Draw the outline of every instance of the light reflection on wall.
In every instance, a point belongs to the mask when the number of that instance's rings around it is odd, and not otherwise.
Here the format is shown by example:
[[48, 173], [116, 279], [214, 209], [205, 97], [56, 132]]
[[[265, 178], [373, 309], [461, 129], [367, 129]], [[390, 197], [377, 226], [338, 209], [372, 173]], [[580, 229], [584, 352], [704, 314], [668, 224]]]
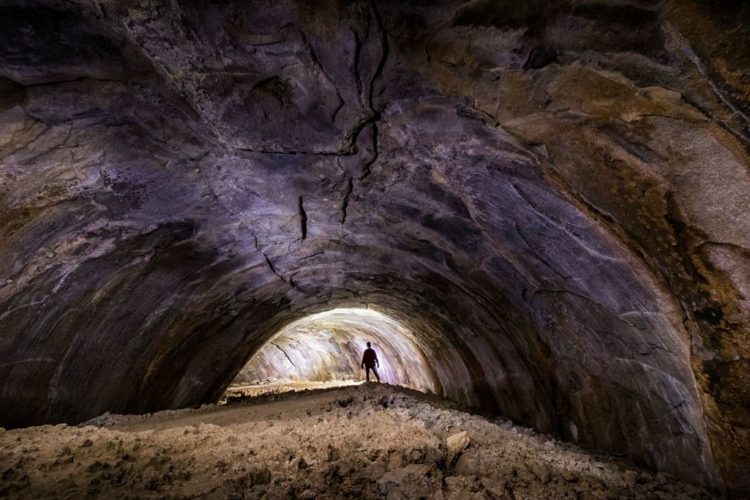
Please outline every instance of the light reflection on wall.
[[411, 331], [398, 321], [380, 312], [371, 309], [339, 308], [305, 317], [286, 326], [257, 352], [240, 372], [233, 384], [254, 384], [305, 381], [364, 381], [364, 370], [360, 369], [361, 358], [367, 342], [371, 342], [378, 355], [380, 362], [379, 373], [383, 382], [404, 386], [424, 391], [437, 392], [439, 386], [425, 354]]

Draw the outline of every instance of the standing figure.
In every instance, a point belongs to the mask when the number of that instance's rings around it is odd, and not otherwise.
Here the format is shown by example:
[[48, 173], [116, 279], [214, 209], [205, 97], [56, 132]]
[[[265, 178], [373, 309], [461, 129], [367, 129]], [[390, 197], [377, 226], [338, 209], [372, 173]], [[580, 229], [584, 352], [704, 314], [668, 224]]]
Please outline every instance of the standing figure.
[[364, 352], [361, 365], [366, 371], [366, 379], [369, 383], [371, 369], [379, 383], [380, 381], [379, 375], [376, 369], [376, 365], [379, 369], [379, 361], [377, 357], [376, 353], [371, 347], [371, 343], [367, 341], [367, 348]]

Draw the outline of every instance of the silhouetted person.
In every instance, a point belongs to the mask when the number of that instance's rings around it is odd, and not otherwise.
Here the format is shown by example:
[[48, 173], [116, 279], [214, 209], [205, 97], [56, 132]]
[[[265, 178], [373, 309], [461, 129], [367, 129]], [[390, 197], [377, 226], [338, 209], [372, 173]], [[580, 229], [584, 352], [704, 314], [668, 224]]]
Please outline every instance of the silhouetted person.
[[370, 369], [373, 372], [378, 382], [380, 382], [379, 374], [376, 369], [376, 366], [379, 367], [379, 361], [375, 352], [371, 347], [371, 343], [367, 341], [367, 348], [364, 352], [361, 365], [366, 371], [366, 379], [369, 383], [370, 375]]

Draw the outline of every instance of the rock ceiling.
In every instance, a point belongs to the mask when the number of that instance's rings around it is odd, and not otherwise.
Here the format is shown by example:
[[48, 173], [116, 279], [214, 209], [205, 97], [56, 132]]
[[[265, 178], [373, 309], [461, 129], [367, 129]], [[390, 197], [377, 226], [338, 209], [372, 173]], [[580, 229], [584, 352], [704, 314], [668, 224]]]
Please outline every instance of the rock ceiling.
[[562, 2], [479, 0], [465, 2], [335, 1], [225, 2], [128, 0], [8, 0], [0, 10], [0, 426], [83, 420], [104, 412], [143, 412], [215, 401], [249, 357], [282, 327], [295, 319], [331, 308], [374, 306], [409, 327], [426, 351], [437, 353], [433, 368], [443, 394], [598, 450], [621, 452], [654, 467], [703, 484], [750, 491], [750, 172], [748, 116], [750, 9], [741, 2], [572, 0]]

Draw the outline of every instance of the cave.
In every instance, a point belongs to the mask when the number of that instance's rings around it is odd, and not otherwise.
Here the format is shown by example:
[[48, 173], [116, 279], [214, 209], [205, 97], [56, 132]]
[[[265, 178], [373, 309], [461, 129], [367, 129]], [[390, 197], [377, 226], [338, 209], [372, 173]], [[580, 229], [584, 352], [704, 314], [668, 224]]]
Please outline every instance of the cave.
[[376, 310], [361, 308], [337, 308], [304, 317], [287, 325], [274, 335], [261, 349], [256, 352], [235, 377], [230, 387], [282, 385], [311, 382], [334, 386], [360, 383], [360, 374], [364, 349], [371, 343], [377, 354], [379, 377], [386, 383], [434, 394], [441, 393], [442, 380], [447, 376], [436, 371], [443, 365], [432, 363], [438, 353], [424, 349], [431, 343], [392, 318]]
[[[0, 6], [0, 422], [7, 442], [26, 429], [73, 428], [102, 415], [144, 415], [216, 404], [236, 377], [250, 382], [272, 377], [318, 380], [362, 380], [357, 358], [370, 335], [383, 353], [385, 381], [424, 392], [491, 419], [497, 417], [593, 453], [608, 454], [717, 494], [750, 495], [750, 6], [737, 0], [574, 0], [316, 1], [6, 0]], [[251, 476], [258, 488], [272, 488], [265, 469]], [[296, 357], [318, 368], [282, 367]], [[334, 338], [322, 337], [315, 322], [327, 322]], [[361, 386], [357, 397], [390, 388]], [[6, 484], [24, 467], [7, 465]], [[381, 412], [399, 400], [384, 396]], [[17, 462], [5, 451], [0, 466]], [[299, 461], [300, 474], [316, 468]]]

